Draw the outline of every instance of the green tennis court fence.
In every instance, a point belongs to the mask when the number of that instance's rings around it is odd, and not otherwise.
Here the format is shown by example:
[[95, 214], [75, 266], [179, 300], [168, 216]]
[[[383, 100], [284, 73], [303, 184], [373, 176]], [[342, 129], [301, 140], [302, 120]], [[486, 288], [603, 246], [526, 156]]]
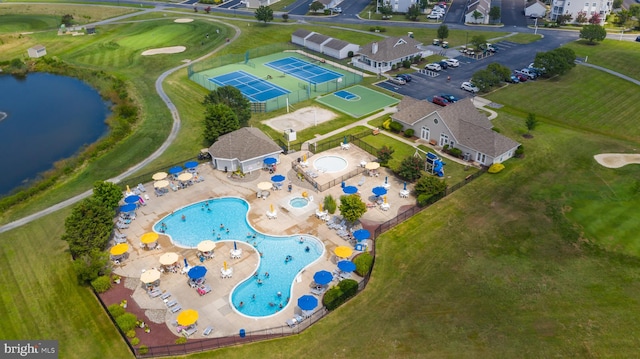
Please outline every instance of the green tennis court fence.
[[[242, 53], [238, 54], [230, 54], [217, 56], [194, 63], [188, 66], [188, 75], [191, 79], [192, 74], [213, 68], [215, 68], [231, 64], [245, 62], [247, 57], [247, 53]], [[250, 59], [256, 58], [287, 50], [295, 50], [301, 48], [291, 43], [276, 43], [255, 48], [248, 50], [248, 57]]]

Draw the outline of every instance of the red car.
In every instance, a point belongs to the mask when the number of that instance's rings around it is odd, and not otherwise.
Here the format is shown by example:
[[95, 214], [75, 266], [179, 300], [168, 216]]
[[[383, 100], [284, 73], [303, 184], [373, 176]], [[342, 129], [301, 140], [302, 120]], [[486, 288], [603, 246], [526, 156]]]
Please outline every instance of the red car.
[[521, 83], [522, 82], [526, 82], [527, 80], [527, 76], [520, 74], [515, 74], [515, 75]]
[[434, 96], [432, 99], [432, 103], [442, 106], [446, 106], [450, 103], [447, 100], [442, 97], [438, 96]]

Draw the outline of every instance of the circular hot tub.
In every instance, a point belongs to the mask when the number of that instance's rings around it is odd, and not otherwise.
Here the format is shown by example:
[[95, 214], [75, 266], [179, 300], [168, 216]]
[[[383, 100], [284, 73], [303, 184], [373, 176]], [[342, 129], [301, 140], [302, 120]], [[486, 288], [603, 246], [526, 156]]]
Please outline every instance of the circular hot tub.
[[314, 161], [314, 165], [315, 169], [321, 172], [328, 173], [332, 173], [339, 172], [347, 168], [348, 162], [343, 158], [339, 156], [333, 156], [324, 156], [319, 158]]
[[294, 197], [289, 201], [289, 205], [294, 208], [303, 208], [307, 206], [309, 202], [306, 198], [300, 197]]

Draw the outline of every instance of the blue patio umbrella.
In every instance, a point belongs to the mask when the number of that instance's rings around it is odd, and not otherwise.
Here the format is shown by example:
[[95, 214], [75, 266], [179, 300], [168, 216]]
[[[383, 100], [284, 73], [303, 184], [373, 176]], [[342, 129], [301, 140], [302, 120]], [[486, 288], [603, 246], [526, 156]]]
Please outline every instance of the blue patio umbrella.
[[234, 250], [237, 250], [237, 245], [236, 241], [233, 242], [234, 246]]
[[314, 309], [316, 308], [318, 304], [318, 299], [310, 295], [302, 295], [298, 300], [298, 305], [301, 309], [305, 311], [309, 311]]
[[402, 189], [406, 190], [407, 188], [407, 186], [406, 188], [407, 184], [408, 183], [404, 182], [404, 188]]
[[132, 203], [131, 203], [123, 205], [119, 208], [121, 212], [130, 212], [134, 211], [137, 207], [136, 204]]
[[383, 187], [378, 186], [373, 188], [372, 191], [375, 196], [381, 196], [387, 194], [387, 190]]
[[176, 174], [177, 174], [183, 171], [183, 168], [180, 166], [173, 166], [175, 167], [171, 167], [168, 171], [168, 173], [173, 175]]
[[268, 165], [272, 165], [276, 164], [277, 160], [274, 158], [268, 157], [270, 158], [266, 158], [263, 160], [264, 164]]
[[124, 202], [128, 204], [134, 204], [140, 201], [140, 197], [137, 195], [133, 195], [125, 197]]
[[281, 175], [275, 175], [271, 177], [271, 181], [274, 182], [282, 182], [286, 180], [285, 176]]
[[347, 186], [343, 188], [343, 192], [346, 194], [354, 194], [358, 192], [358, 188], [354, 186]]
[[347, 144], [349, 142], [347, 140], [347, 136], [344, 136], [343, 141], [344, 144]]
[[385, 176], [385, 182], [383, 183], [387, 184], [388, 182], [388, 176]]
[[344, 188], [346, 185], [344, 181], [342, 181], [341, 184], [341, 188]]
[[315, 283], [319, 285], [325, 285], [329, 283], [333, 280], [333, 275], [329, 272], [325, 270], [321, 270], [321, 271], [316, 272], [313, 277]]
[[184, 266], [187, 267], [188, 267], [188, 262], [185, 256], [184, 261]]
[[337, 263], [338, 268], [343, 272], [352, 272], [356, 269], [356, 265], [352, 261], [346, 260], [342, 260]]
[[360, 229], [353, 232], [353, 237], [358, 241], [364, 240], [370, 238], [370, 233], [368, 230], [364, 229]]
[[189, 161], [184, 164], [185, 169], [186, 168], [189, 169], [194, 168], [198, 166], [198, 162], [196, 161]]
[[193, 267], [189, 270], [188, 275], [190, 279], [198, 279], [204, 277], [207, 272], [207, 271], [206, 267], [202, 266], [196, 266], [194, 267]]

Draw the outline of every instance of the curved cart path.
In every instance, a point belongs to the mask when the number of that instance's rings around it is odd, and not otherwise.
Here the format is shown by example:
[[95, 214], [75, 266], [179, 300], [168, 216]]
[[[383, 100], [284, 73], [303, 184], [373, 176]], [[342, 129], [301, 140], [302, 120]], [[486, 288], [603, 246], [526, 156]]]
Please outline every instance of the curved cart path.
[[[159, 76], [155, 83], [155, 87], [156, 91], [172, 114], [173, 120], [173, 126], [168, 136], [161, 146], [147, 158], [131, 167], [124, 172], [117, 176], [109, 179], [106, 181], [117, 183], [138, 171], [162, 155], [177, 137], [181, 124], [180, 116], [175, 106], [164, 91], [162, 86], [164, 81], [167, 77], [175, 72], [188, 66], [193, 63], [203, 60], [213, 55], [234, 41], [240, 36], [241, 32], [239, 27], [217, 20], [210, 21], [216, 21], [231, 27], [235, 30], [235, 35], [222, 45], [211, 52], [193, 61], [178, 66], [168, 70]], [[0, 233], [2, 233], [16, 228], [59, 210], [74, 204], [91, 195], [93, 190], [88, 190], [84, 192], [45, 209], [9, 223], [0, 227]], [[100, 22], [100, 24], [119, 21], [129, 16], [122, 16], [113, 19]], [[156, 8], [148, 12], [162, 10], [162, 8]]]

